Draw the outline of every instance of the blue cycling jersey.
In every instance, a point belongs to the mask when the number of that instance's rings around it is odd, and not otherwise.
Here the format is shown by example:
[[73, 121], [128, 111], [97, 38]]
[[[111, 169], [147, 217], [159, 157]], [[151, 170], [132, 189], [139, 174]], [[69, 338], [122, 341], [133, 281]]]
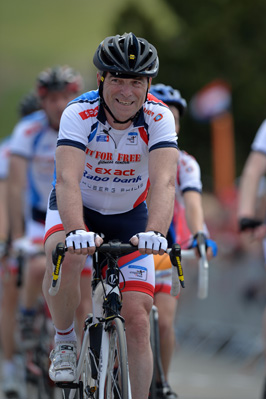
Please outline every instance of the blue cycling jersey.
[[46, 212], [47, 204], [47, 200], [52, 186], [54, 167], [54, 157], [57, 139], [57, 132], [50, 126], [45, 112], [41, 110], [33, 113], [32, 114], [21, 119], [21, 121], [16, 125], [11, 138], [10, 147], [10, 153], [18, 155], [28, 159], [28, 185], [30, 206], [40, 211]]

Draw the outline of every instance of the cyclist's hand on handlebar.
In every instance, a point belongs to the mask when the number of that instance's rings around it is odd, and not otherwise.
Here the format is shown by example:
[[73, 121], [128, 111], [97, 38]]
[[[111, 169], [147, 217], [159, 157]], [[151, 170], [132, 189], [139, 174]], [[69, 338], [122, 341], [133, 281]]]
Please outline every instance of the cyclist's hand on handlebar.
[[168, 243], [166, 239], [161, 233], [154, 231], [147, 231], [149, 232], [145, 232], [139, 233], [133, 236], [130, 240], [130, 241], [133, 245], [138, 246], [138, 248], [141, 254], [158, 254], [163, 255], [168, 247]]
[[100, 246], [102, 244], [103, 240], [99, 235], [93, 232], [89, 232], [79, 229], [81, 230], [73, 230], [66, 234], [66, 238], [65, 242], [67, 247], [68, 247], [70, 253], [80, 254], [87, 255], [87, 254], [91, 255], [95, 252], [95, 248]]
[[205, 234], [201, 232], [195, 234], [192, 242], [190, 246], [190, 248], [197, 248], [197, 255], [200, 256], [199, 244], [199, 235], [201, 238], [201, 240], [204, 240], [205, 244], [207, 258], [209, 261], [212, 257], [216, 257], [217, 256], [218, 248], [217, 243], [214, 241], [208, 238], [207, 238]]

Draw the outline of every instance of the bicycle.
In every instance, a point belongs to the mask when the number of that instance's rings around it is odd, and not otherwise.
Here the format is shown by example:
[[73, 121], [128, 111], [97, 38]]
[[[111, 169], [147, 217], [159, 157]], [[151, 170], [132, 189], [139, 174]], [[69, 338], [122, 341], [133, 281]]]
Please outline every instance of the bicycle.
[[49, 354], [53, 347], [53, 339], [54, 337], [51, 316], [42, 297], [39, 302], [33, 326], [34, 330], [34, 336], [36, 337], [36, 341], [32, 347], [28, 349], [22, 349], [23, 356], [25, 360], [27, 389], [29, 393], [39, 399], [51, 399], [57, 397], [56, 391], [53, 382], [51, 381], [47, 372], [47, 368], [49, 368]]
[[[131, 393], [127, 357], [127, 349], [124, 320], [120, 314], [122, 303], [122, 295], [119, 285], [119, 277], [121, 273], [117, 263], [119, 257], [138, 250], [130, 244], [123, 244], [116, 241], [112, 241], [96, 249], [93, 261], [92, 295], [93, 313], [89, 315], [85, 321], [84, 330], [80, 353], [77, 365], [77, 379], [72, 383], [56, 383], [63, 390], [65, 398], [73, 399], [78, 390], [80, 399], [91, 398], [116, 398], [131, 399]], [[64, 243], [59, 243], [56, 248], [53, 254], [53, 262], [55, 266], [53, 281], [49, 291], [50, 295], [55, 295], [59, 288], [61, 272], [61, 267], [64, 257], [66, 249]], [[107, 262], [106, 278], [103, 281], [101, 270], [101, 266], [103, 262], [99, 263], [98, 253], [104, 254]]]
[[[122, 255], [124, 255], [137, 251], [137, 248], [129, 244], [123, 244], [118, 241], [112, 241], [97, 248], [93, 258], [92, 298], [93, 308], [93, 314], [90, 314], [85, 321], [84, 332], [80, 353], [77, 365], [77, 379], [72, 383], [57, 383], [56, 385], [63, 389], [64, 394], [64, 398], [73, 399], [78, 391], [79, 393], [79, 399], [103, 399], [107, 398], [114, 399], [131, 399], [131, 392], [127, 356], [127, 350], [125, 328], [125, 322], [120, 313], [122, 305], [122, 291], [119, 287], [119, 277], [121, 273], [117, 263], [118, 258]], [[61, 266], [64, 259], [66, 249], [64, 243], [59, 243], [54, 251], [53, 256], [54, 271], [53, 280], [49, 291], [50, 295], [56, 295], [59, 289], [61, 274]], [[105, 281], [102, 277], [101, 266], [104, 262], [99, 263], [98, 253], [104, 254], [107, 261], [107, 268]]]
[[[198, 290], [197, 295], [199, 299], [204, 299], [208, 297], [209, 275], [209, 264], [207, 258], [206, 251], [205, 238], [204, 234], [200, 233], [199, 232], [197, 240], [198, 243], [197, 248], [199, 253], [198, 264]], [[179, 273], [183, 273], [181, 268], [181, 271], [177, 274], [175, 269], [180, 267], [177, 263], [173, 256], [170, 256], [172, 264], [172, 279], [171, 292], [170, 292], [172, 296], [177, 296], [180, 290], [180, 282], [182, 282], [179, 277]], [[180, 255], [180, 259], [196, 259], [195, 249], [182, 249]], [[172, 262], [176, 262], [175, 264]]]
[[[153, 356], [153, 362], [154, 366], [149, 399], [155, 399], [170, 398], [167, 394], [169, 388], [167, 382], [163, 369], [161, 358], [160, 347], [159, 320], [159, 316], [157, 306], [153, 305], [150, 315], [150, 339]], [[192, 249], [181, 250], [175, 243], [176, 248], [175, 252], [170, 252], [170, 256], [172, 264], [172, 275], [171, 296], [177, 296], [180, 291], [180, 286], [184, 287], [184, 282], [183, 269], [181, 265], [181, 259], [196, 259], [195, 251]], [[206, 253], [204, 237], [200, 236], [198, 240], [199, 245], [198, 248], [200, 253], [200, 257], [198, 260], [198, 270], [199, 274], [198, 281], [198, 298], [203, 299], [207, 298], [208, 294], [208, 288], [209, 266]], [[160, 389], [157, 389], [159, 385]]]
[[[53, 383], [48, 376], [47, 369], [49, 366], [49, 353], [53, 346], [54, 333], [50, 314], [44, 298], [40, 296], [37, 305], [33, 323], [30, 327], [33, 332], [33, 340], [30, 345], [24, 345], [23, 341], [20, 342], [20, 351], [25, 369], [25, 375], [24, 375], [27, 387], [27, 394], [32, 397], [35, 397], [39, 399], [50, 399], [58, 397]], [[17, 286], [20, 287], [23, 285], [23, 276], [25, 265], [28, 259], [35, 256], [44, 255], [44, 250], [42, 246], [38, 244], [33, 244], [30, 240], [24, 239], [12, 250], [12, 255], [16, 257], [18, 264]]]

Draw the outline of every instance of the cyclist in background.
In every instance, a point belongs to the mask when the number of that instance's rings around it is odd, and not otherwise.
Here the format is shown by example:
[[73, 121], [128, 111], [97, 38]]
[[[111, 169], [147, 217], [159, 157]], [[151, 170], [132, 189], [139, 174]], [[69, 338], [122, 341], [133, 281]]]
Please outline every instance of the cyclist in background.
[[[25, 386], [23, 370], [21, 370], [20, 357], [16, 355], [15, 330], [16, 332], [16, 317], [19, 292], [17, 285], [17, 262], [9, 253], [9, 229], [8, 206], [8, 185], [7, 183], [9, 170], [10, 142], [10, 135], [0, 143], [0, 238], [1, 236], [0, 245], [1, 279], [1, 300], [0, 307], [1, 311], [0, 326], [0, 333], [2, 348], [2, 388], [3, 392], [7, 397], [11, 397], [25, 399]], [[20, 119], [39, 109], [40, 105], [37, 95], [32, 91], [24, 96], [19, 104], [18, 111]]]
[[[36, 89], [42, 109], [31, 114], [16, 125], [12, 135], [10, 147], [9, 194], [10, 216], [12, 245], [13, 249], [25, 249], [26, 254], [30, 245], [38, 243], [41, 252], [43, 247], [44, 227], [48, 197], [52, 186], [54, 166], [54, 157], [61, 114], [68, 103], [80, 92], [82, 85], [82, 79], [79, 73], [68, 66], [57, 66], [43, 71], [37, 76]], [[42, 293], [42, 282], [45, 270], [45, 253], [38, 253], [28, 259], [27, 266], [23, 272], [23, 282], [21, 304], [20, 330], [22, 342], [24, 349], [34, 347], [34, 336], [33, 325], [38, 296]], [[24, 230], [25, 196], [25, 189], [27, 192], [26, 217]]]
[[[215, 243], [208, 238], [208, 231], [204, 221], [201, 193], [202, 191], [202, 185], [200, 171], [200, 167], [195, 158], [183, 151], [179, 150], [179, 158], [176, 178], [175, 203], [174, 217], [167, 236], [169, 246], [175, 242], [179, 243], [183, 249], [197, 246], [196, 236], [200, 232], [204, 232], [206, 237], [207, 254], [209, 258], [217, 252]], [[174, 322], [177, 306], [177, 298], [170, 296], [171, 284], [171, 264], [169, 256], [164, 255], [160, 257], [155, 255], [155, 292], [154, 303], [158, 309], [159, 318], [160, 348], [163, 370], [167, 380], [171, 360], [175, 345], [175, 339]], [[180, 126], [180, 117], [182, 117], [187, 107], [186, 101], [181, 96], [180, 92], [170, 86], [162, 84], [151, 85], [149, 92], [158, 99], [167, 105], [174, 115], [177, 135], [179, 134]], [[177, 398], [177, 394], [173, 392], [168, 382], [167, 392], [165, 398], [172, 399]], [[158, 391], [163, 395], [166, 387], [158, 386]]]
[[[174, 119], [170, 110], [155, 100], [150, 101], [148, 93], [152, 78], [157, 75], [159, 64], [156, 48], [144, 39], [130, 33], [108, 37], [98, 46], [92, 61], [98, 70], [97, 75], [98, 90], [85, 93], [70, 104], [62, 115], [56, 153], [56, 188], [51, 193], [46, 220], [46, 241], [47, 267], [43, 288], [52, 316], [56, 331], [55, 340], [56, 345], [51, 357], [50, 378], [55, 381], [73, 381], [76, 376], [76, 337], [73, 322], [76, 309], [80, 300], [79, 281], [85, 259], [83, 255], [92, 254], [103, 240], [117, 239], [137, 245], [140, 250], [128, 257], [121, 257], [119, 263], [125, 279], [122, 312], [126, 325], [129, 367], [133, 399], [147, 399], [152, 375], [152, 355], [149, 336], [149, 314], [153, 303], [154, 283], [154, 264], [152, 254], [163, 254], [167, 247], [166, 235], [171, 221], [173, 212], [176, 170], [178, 155]], [[53, 266], [51, 254], [57, 243], [65, 240], [69, 249], [65, 257], [60, 289], [55, 297], [50, 297], [48, 291], [51, 283]], [[150, 185], [150, 207], [148, 216], [145, 199]]]
[[[257, 196], [259, 189], [259, 183], [266, 173], [266, 119], [261, 125], [255, 137], [251, 146], [251, 151], [247, 159], [243, 169], [240, 181], [239, 192], [238, 214], [239, 226], [239, 231], [251, 236], [251, 240], [262, 240], [264, 255], [264, 261], [266, 261], [266, 223], [257, 216]], [[263, 320], [264, 344], [266, 349], [266, 309], [264, 310]], [[265, 379], [262, 398], [266, 399], [266, 376]]]

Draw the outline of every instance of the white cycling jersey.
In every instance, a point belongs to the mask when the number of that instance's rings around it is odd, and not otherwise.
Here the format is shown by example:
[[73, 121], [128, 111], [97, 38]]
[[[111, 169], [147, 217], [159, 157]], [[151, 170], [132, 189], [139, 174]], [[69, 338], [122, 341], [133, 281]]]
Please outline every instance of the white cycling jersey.
[[40, 110], [29, 115], [21, 119], [20, 122], [16, 125], [12, 135], [10, 146], [10, 153], [18, 155], [28, 159], [29, 160], [28, 173], [28, 185], [30, 206], [46, 213], [48, 196], [51, 190], [54, 174], [54, 155], [56, 147], [57, 137], [57, 132], [50, 127], [47, 117], [44, 111]]
[[184, 151], [179, 151], [179, 155], [178, 168], [176, 184], [176, 198], [179, 202], [183, 202], [182, 193], [189, 191], [196, 191], [201, 193], [202, 189], [201, 174], [199, 165], [195, 158], [189, 154]]
[[[255, 151], [263, 153], [266, 157], [266, 120], [264, 120], [258, 130], [251, 146], [252, 151]], [[266, 261], [266, 238], [264, 238], [263, 243], [264, 258]]]
[[264, 153], [266, 156], [266, 120], [264, 120], [257, 132], [252, 144], [251, 147], [252, 150]]
[[[181, 246], [182, 250], [188, 248], [193, 239], [191, 232], [188, 227], [185, 212], [185, 206], [183, 196], [184, 192], [191, 191], [202, 192], [202, 186], [200, 166], [194, 157], [184, 151], [179, 151], [179, 157], [176, 181], [175, 194], [175, 199], [174, 216], [170, 228], [170, 235], [173, 242], [178, 242]], [[165, 255], [161, 256], [157, 255], [154, 257], [155, 265], [155, 293], [163, 292], [170, 295], [172, 281], [171, 280], [171, 271], [172, 265], [169, 256]], [[204, 230], [207, 236], [209, 233], [206, 224], [204, 222]]]
[[[175, 234], [175, 241], [181, 244], [181, 247], [186, 248], [190, 243], [192, 235], [187, 225], [185, 213], [185, 206], [184, 202], [183, 195], [186, 191], [195, 191], [201, 193], [202, 191], [202, 186], [200, 166], [194, 157], [184, 151], [179, 151], [179, 157], [177, 175], [176, 182], [175, 199], [176, 199], [175, 203], [174, 216], [173, 222]], [[208, 232], [207, 227], [205, 225], [205, 229], [206, 235]]]
[[149, 185], [148, 174], [148, 153], [156, 148], [171, 147], [177, 148], [177, 140], [173, 115], [167, 106], [158, 101], [154, 96], [148, 94], [148, 99], [141, 109], [138, 116], [126, 130], [116, 130], [108, 124], [104, 111], [100, 103], [98, 90], [86, 93], [71, 102], [63, 113], [61, 120], [58, 141], [58, 146], [63, 145], [73, 146], [86, 152], [86, 159], [84, 171], [80, 184], [83, 201], [83, 205], [104, 215], [124, 213], [132, 209], [145, 200]]

